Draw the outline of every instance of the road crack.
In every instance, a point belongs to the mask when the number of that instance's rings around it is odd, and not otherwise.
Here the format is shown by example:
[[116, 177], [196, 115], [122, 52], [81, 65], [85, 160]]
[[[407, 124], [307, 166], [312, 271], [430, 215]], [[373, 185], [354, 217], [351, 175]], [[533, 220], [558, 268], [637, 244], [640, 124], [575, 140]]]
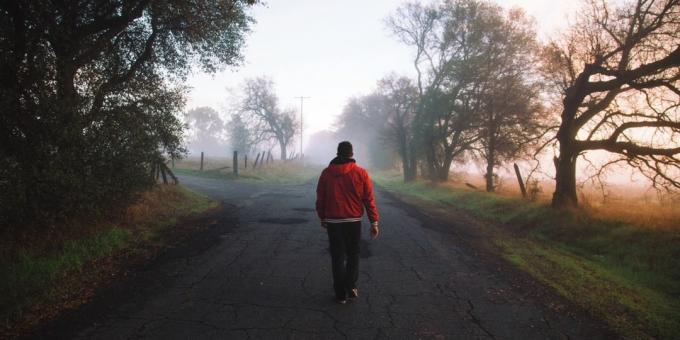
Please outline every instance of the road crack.
[[474, 306], [471, 301], [468, 298], [467, 302], [470, 308], [467, 310], [467, 314], [471, 317], [472, 321], [483, 331], [490, 337], [495, 340], [495, 336], [488, 330], [483, 326], [480, 319], [473, 314]]

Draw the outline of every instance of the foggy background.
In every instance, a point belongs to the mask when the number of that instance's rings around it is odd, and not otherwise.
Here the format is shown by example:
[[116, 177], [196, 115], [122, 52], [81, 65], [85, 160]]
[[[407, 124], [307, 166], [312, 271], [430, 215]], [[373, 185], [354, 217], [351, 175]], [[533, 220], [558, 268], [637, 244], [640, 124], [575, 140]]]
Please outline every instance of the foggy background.
[[[399, 159], [395, 151], [380, 140], [379, 132], [368, 126], [363, 129], [342, 128], [339, 118], [352, 100], [374, 91], [379, 79], [390, 73], [398, 76], [415, 77], [412, 48], [403, 44], [387, 29], [385, 21], [404, 1], [395, 0], [328, 2], [298, 0], [285, 2], [273, 1], [250, 9], [256, 22], [247, 40], [243, 61], [240, 66], [219, 71], [213, 75], [197, 72], [191, 75], [186, 84], [189, 90], [185, 120], [188, 124], [186, 142], [190, 158], [199, 156], [202, 150], [207, 157], [228, 158], [236, 148], [251, 155], [268, 150], [279, 157], [280, 149], [274, 140], [261, 142], [254, 148], [233, 147], [227, 130], [243, 99], [243, 85], [245, 80], [260, 77], [270, 78], [280, 108], [294, 116], [299, 130], [300, 112], [300, 96], [304, 96], [302, 148], [298, 129], [288, 145], [287, 154], [293, 157], [303, 153], [307, 163], [326, 164], [334, 157], [336, 144], [343, 140], [351, 140], [355, 149], [355, 157], [362, 166], [381, 169], [399, 167]], [[509, 0], [495, 2], [505, 8], [520, 7], [535, 20], [538, 38], [543, 41], [554, 38], [570, 25], [581, 3], [577, 1]], [[646, 180], [624, 165], [605, 177], [609, 183], [644, 186], [648, 184]], [[472, 176], [484, 176], [483, 164], [471, 160], [453, 165], [456, 171], [468, 173]], [[547, 152], [539, 159], [543, 165], [534, 175], [546, 179], [554, 175], [551, 152]], [[596, 163], [605, 162], [609, 156], [606, 152], [590, 152], [590, 158]], [[505, 177], [514, 176], [511, 163], [502, 165], [498, 170], [499, 175]], [[204, 111], [211, 113], [199, 115], [214, 121], [199, 123], [190, 117]], [[579, 162], [577, 173], [585, 173], [591, 167], [585, 162]], [[519, 162], [524, 172], [531, 171], [533, 164]]]
[[[351, 98], [371, 92], [375, 88], [377, 80], [390, 72], [411, 77], [415, 74], [412, 64], [413, 50], [399, 42], [386, 28], [385, 18], [394, 12], [405, 1], [393, 0], [360, 1], [356, 0], [338, 2], [332, 1], [293, 0], [289, 1], [269, 1], [263, 6], [254, 6], [251, 12], [256, 22], [247, 40], [243, 64], [235, 69], [229, 68], [212, 75], [198, 72], [193, 74], [186, 83], [190, 88], [186, 111], [206, 106], [217, 111], [223, 123], [227, 123], [232, 111], [239, 99], [239, 89], [245, 79], [262, 76], [270, 77], [274, 82], [276, 92], [283, 107], [294, 109], [299, 120], [300, 96], [311, 97], [304, 100], [303, 148], [308, 161], [325, 165], [335, 154], [335, 147], [340, 140], [353, 141], [357, 160], [367, 165], [366, 147], [358, 141], [365, 141], [365, 136], [354, 136], [346, 132], [334, 136], [332, 132], [338, 130], [338, 117]], [[569, 24], [566, 19], [578, 6], [578, 2], [538, 0], [510, 0], [496, 2], [505, 7], [520, 6], [536, 19], [540, 38], [546, 38]], [[192, 158], [203, 152], [215, 157], [231, 157], [233, 149], [229, 144], [227, 135], [213, 136], [209, 134], [204, 140], [196, 139], [196, 129], [189, 132], [187, 144]], [[297, 153], [300, 149], [299, 135], [295, 136], [294, 146]]]

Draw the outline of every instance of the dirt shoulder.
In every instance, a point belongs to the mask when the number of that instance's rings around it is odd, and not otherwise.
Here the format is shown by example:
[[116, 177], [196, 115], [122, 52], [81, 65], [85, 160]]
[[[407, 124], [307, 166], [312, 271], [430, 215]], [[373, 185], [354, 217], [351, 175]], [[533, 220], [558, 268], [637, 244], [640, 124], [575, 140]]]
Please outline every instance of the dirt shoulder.
[[224, 233], [226, 228], [233, 225], [234, 207], [225, 203], [198, 215], [186, 218], [166, 230], [154, 244], [141, 244], [129, 251], [106, 259], [103, 263], [93, 263], [84, 274], [82, 283], [95, 284], [86, 291], [82, 303], [62, 311], [58, 316], [38, 328], [30, 337], [35, 338], [69, 338], [74, 336], [78, 330], [100, 321], [113, 306], [127, 306], [132, 309], [137, 308], [140, 301], [144, 301], [159, 292], [159, 287], [153, 283], [158, 275], [157, 268], [162, 268], [163, 264], [190, 255], [194, 255], [211, 248], [220, 240], [219, 235]]
[[33, 245], [11, 244], [17, 256], [3, 259], [2, 270], [8, 274], [5, 284], [10, 285], [4, 298], [3, 314], [6, 318], [5, 325], [0, 331], [0, 338], [25, 337], [80, 308], [99, 296], [102, 292], [161, 255], [169, 249], [183, 243], [194, 234], [209, 227], [210, 223], [230, 209], [229, 207], [179, 187], [159, 187], [141, 196], [139, 200], [117, 215], [87, 223], [79, 224], [52, 236], [48, 234], [40, 235]]

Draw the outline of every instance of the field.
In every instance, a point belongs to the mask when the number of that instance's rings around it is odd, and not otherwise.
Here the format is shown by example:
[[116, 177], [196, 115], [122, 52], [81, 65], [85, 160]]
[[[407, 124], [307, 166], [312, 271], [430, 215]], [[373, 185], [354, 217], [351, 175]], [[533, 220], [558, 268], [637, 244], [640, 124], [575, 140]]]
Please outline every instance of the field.
[[550, 208], [545, 195], [532, 202], [519, 198], [516, 191], [507, 189], [499, 194], [490, 194], [470, 188], [464, 181], [435, 185], [424, 182], [404, 183], [396, 174], [383, 174], [375, 178], [381, 186], [421, 206], [434, 205], [452, 216], [465, 215], [479, 221], [480, 232], [488, 236], [503, 257], [570, 300], [604, 320], [619, 333], [632, 338], [672, 338], [680, 333], [680, 268], [676, 265], [680, 254], [680, 212], [659, 203], [625, 201], [603, 204], [592, 204], [598, 200], [594, 194], [584, 195], [584, 209], [577, 211], [556, 211]]
[[[588, 216], [594, 216], [606, 220], [617, 220], [629, 222], [639, 227], [659, 229], [680, 229], [680, 210], [673, 208], [680, 203], [680, 194], [654, 190], [641, 183], [636, 183], [628, 185], [616, 184], [607, 184], [603, 188], [587, 183], [578, 188], [579, 204], [579, 209], [584, 211]], [[456, 190], [483, 191], [485, 187], [482, 176], [473, 176], [467, 173], [452, 173], [449, 181], [439, 185]], [[549, 204], [554, 188], [554, 181], [544, 181], [535, 182], [527, 187], [530, 197], [532, 186], [535, 190], [532, 199], [536, 203]], [[521, 197], [520, 189], [515, 178], [503, 177], [496, 191], [497, 196], [512, 198]], [[385, 175], [397, 177], [396, 173], [385, 173]]]
[[317, 178], [322, 169], [318, 166], [305, 165], [302, 161], [297, 160], [291, 161], [283, 161], [277, 160], [263, 165], [259, 164], [257, 168], [253, 170], [253, 159], [249, 160], [248, 168], [244, 168], [244, 164], [242, 159], [240, 159], [239, 168], [239, 175], [235, 176], [233, 172], [231, 159], [223, 158], [204, 158], [204, 164], [203, 171], [200, 171], [200, 159], [192, 158], [188, 158], [180, 161], [176, 161], [174, 171], [179, 174], [186, 174], [203, 177], [251, 181], [266, 184], [299, 184]]

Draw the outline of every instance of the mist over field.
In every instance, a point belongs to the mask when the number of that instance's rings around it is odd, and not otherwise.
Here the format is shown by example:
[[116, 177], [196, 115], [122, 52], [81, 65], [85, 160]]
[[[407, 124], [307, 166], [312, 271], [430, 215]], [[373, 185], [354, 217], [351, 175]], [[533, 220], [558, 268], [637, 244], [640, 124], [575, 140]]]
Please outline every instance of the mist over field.
[[[300, 12], [288, 10], [298, 5], [271, 4], [253, 9], [254, 18], [261, 21], [254, 27], [245, 50], [245, 64], [237, 70], [224, 70], [210, 77], [195, 73], [189, 80], [192, 88], [189, 94], [188, 108], [211, 107], [219, 112], [224, 127], [217, 140], [209, 141], [215, 133], [189, 131], [193, 136], [186, 139], [191, 157], [198, 157], [202, 151], [215, 157], [231, 157], [233, 150], [254, 154], [262, 150], [274, 150], [281, 157], [281, 137], [250, 136], [243, 140], [254, 145], [234, 147], [228, 130], [235, 113], [242, 109], [244, 83], [250, 79], [267, 79], [277, 110], [285, 113], [292, 121], [286, 143], [288, 157], [308, 156], [306, 162], [325, 165], [334, 155], [335, 144], [343, 140], [354, 142], [357, 161], [366, 167], [381, 170], [400, 167], [402, 161], [398, 145], [386, 127], [392, 123], [389, 109], [370, 102], [370, 96], [389, 97], [384, 80], [409, 79], [415, 87], [420, 71], [425, 88], [439, 70], [428, 67], [429, 58], [438, 58], [435, 46], [423, 45], [426, 55], [418, 55], [418, 42], [401, 35], [404, 29], [418, 30], [418, 27], [399, 27], [399, 17], [414, 14], [416, 9], [394, 1], [378, 1], [361, 5], [363, 11], [355, 12], [352, 6], [306, 3]], [[493, 162], [494, 172], [489, 172], [479, 145], [462, 146], [460, 153], [456, 145], [441, 145], [453, 156], [449, 166], [441, 165], [476, 181], [499, 175], [504, 186], [510, 186], [514, 179], [513, 163], [518, 163], [522, 172], [539, 182], [545, 194], [553, 191], [556, 169], [552, 159], [560, 154], [558, 141], [542, 144], [556, 136], [561, 103], [557, 73], [546, 73], [545, 53], [550, 46], [557, 46], [579, 34], [575, 28], [590, 21], [584, 14], [588, 5], [569, 2], [513, 1], [500, 4], [506, 16], [517, 23], [525, 21], [513, 37], [514, 62], [526, 80], [540, 75], [542, 81], [522, 84], [539, 88], [521, 90], [504, 87], [510, 95], [531, 93], [534, 107], [521, 109], [528, 114], [534, 111], [534, 116], [513, 117], [544, 139], [519, 153]], [[575, 162], [576, 186], [603, 193], [603, 186], [618, 187], [628, 185], [637, 193], [645, 195], [655, 182], [658, 189], [674, 187], [673, 183], [655, 175], [656, 171], [667, 172], [671, 178], [678, 175], [677, 168], [653, 161], [656, 165], [596, 148], [580, 152], [579, 161]], [[662, 146], [676, 139], [674, 130], [634, 128], [620, 138], [636, 138], [641, 146], [646, 139], [657, 138], [656, 145]], [[640, 97], [628, 91], [610, 103], [610, 107], [635, 109]], [[612, 122], [599, 122], [602, 139], [620, 121], [615, 116]], [[579, 138], [586, 138], [598, 121], [594, 119], [579, 132]], [[575, 59], [586, 58], [586, 51], [576, 51]], [[345, 25], [344, 16], [354, 17], [352, 25]], [[664, 94], [658, 92], [659, 88], [654, 90], [660, 103]], [[282, 44], [280, 36], [295, 37]], [[321, 13], [335, 13], [330, 20]], [[242, 119], [245, 124], [263, 124]], [[531, 120], [543, 126], [531, 127]], [[304, 22], [297, 21], [296, 17], [306, 17]], [[277, 58], [268, 58], [269, 53], [277, 54]], [[445, 155], [439, 161], [449, 163]], [[427, 10], [427, 3], [417, 5]], [[432, 38], [438, 34], [436, 26]], [[646, 110], [659, 110], [654, 106]]]

